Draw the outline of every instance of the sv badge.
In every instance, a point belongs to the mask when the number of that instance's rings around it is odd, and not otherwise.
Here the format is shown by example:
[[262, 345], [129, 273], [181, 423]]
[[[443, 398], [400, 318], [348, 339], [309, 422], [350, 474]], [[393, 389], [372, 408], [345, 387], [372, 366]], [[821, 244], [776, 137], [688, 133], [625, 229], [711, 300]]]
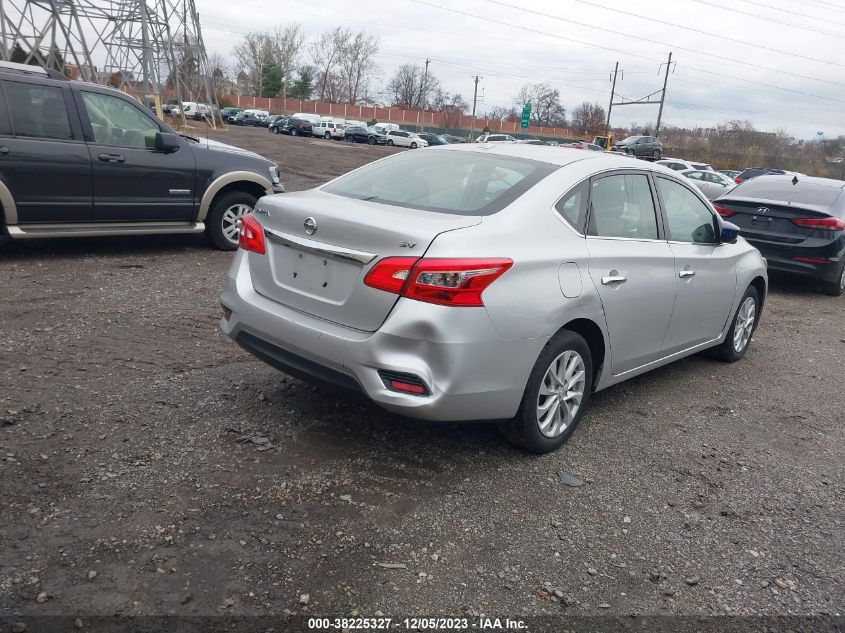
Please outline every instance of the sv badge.
[[413, 248], [418, 244], [415, 242], [402, 241], [401, 243], [400, 241], [400, 247], [409, 248]]

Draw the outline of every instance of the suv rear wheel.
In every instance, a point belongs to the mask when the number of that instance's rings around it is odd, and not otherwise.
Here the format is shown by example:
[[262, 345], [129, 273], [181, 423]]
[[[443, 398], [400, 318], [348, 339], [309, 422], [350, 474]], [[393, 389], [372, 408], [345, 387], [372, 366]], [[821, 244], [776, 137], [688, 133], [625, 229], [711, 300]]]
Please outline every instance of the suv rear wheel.
[[237, 250], [239, 239], [239, 222], [242, 217], [253, 210], [257, 199], [254, 195], [241, 191], [233, 191], [221, 196], [214, 201], [207, 219], [206, 234], [215, 247], [222, 250]]
[[845, 262], [843, 262], [840, 267], [838, 280], [822, 282], [822, 289], [824, 293], [833, 296], [841, 296], [845, 291]]
[[326, 140], [330, 140], [331, 138], [331, 133], [327, 131], [324, 136]]

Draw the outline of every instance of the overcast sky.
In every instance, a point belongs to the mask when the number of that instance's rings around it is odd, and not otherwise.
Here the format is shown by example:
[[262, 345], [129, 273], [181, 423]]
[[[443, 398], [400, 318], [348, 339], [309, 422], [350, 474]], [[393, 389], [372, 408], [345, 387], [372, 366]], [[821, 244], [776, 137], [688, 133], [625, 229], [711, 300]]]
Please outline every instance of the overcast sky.
[[[514, 0], [395, 0], [386, 3], [374, 0], [287, 0], [283, 3], [243, 3], [231, 0], [196, 0], [207, 50], [229, 57], [241, 34], [297, 21], [309, 38], [341, 24], [378, 35], [382, 39], [378, 62], [384, 74], [370, 92], [378, 93], [399, 64], [431, 61], [429, 69], [449, 92], [459, 92], [471, 103], [474, 74], [484, 78], [479, 84], [479, 113], [497, 105], [512, 105], [512, 97], [525, 82], [547, 81], [560, 90], [563, 105], [569, 110], [586, 99], [608, 107], [610, 79], [616, 60], [624, 72], [617, 84], [617, 93], [632, 100], [661, 89], [666, 58], [673, 52], [664, 122], [688, 127], [708, 126], [731, 119], [749, 119], [762, 130], [784, 129], [798, 138], [814, 138], [819, 130], [828, 138], [845, 133], [845, 0], [534, 0], [531, 4]], [[613, 108], [612, 125], [655, 122], [658, 106], [636, 105]]]

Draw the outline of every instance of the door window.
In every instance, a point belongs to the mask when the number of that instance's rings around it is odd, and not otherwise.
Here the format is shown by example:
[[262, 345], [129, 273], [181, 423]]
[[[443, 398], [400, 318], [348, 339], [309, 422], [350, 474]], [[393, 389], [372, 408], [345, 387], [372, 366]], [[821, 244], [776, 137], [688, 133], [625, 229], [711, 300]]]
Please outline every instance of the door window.
[[154, 148], [155, 134], [161, 130], [155, 121], [130, 103], [119, 97], [97, 93], [87, 92], [82, 92], [83, 103], [91, 123], [95, 143], [133, 148]]
[[678, 183], [664, 178], [656, 178], [657, 186], [665, 211], [668, 224], [669, 239], [682, 242], [701, 243], [717, 243], [714, 216], [707, 206], [689, 189]]
[[704, 179], [702, 173], [700, 172], [692, 172], [685, 174], [688, 179], [700, 181]]
[[32, 84], [20, 82], [6, 81], [5, 86], [15, 136], [68, 140], [73, 137], [62, 90], [57, 87]]
[[621, 174], [601, 178], [591, 183], [589, 235], [604, 237], [620, 237], [636, 239], [657, 239], [658, 233], [654, 204], [647, 176], [640, 174]]

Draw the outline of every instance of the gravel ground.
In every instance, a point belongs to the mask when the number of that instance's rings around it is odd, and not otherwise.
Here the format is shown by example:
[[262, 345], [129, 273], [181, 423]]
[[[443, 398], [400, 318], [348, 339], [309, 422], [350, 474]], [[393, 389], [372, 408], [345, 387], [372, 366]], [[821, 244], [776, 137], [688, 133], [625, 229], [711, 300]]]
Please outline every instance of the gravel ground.
[[[845, 608], [843, 498], [845, 300], [822, 296], [794, 280], [774, 277], [760, 328], [744, 361], [728, 365], [698, 355], [599, 393], [573, 438], [557, 453], [536, 458], [511, 448], [490, 425], [431, 425], [404, 419], [286, 377], [244, 353], [217, 330], [218, 298], [231, 254], [211, 250], [199, 236], [4, 243], [0, 248], [0, 553], [0, 619], [45, 614], [79, 615], [208, 614], [292, 615], [555, 614], [574, 616], [605, 614], [837, 614]], [[396, 150], [273, 136], [262, 130], [234, 130], [217, 137], [261, 152], [278, 161], [289, 190], [306, 188]], [[584, 483], [573, 488], [561, 482], [561, 471]]]

